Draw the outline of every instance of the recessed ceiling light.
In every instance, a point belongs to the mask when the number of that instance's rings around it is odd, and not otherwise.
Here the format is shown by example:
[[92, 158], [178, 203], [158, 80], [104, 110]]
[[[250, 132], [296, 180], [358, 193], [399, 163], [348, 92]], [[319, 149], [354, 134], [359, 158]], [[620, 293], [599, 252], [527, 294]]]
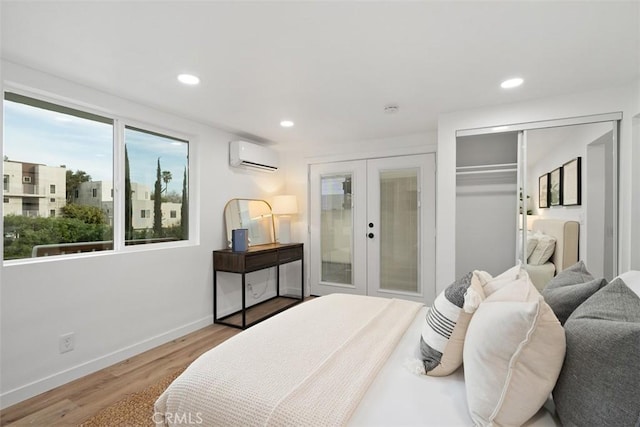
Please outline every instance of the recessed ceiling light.
[[501, 83], [501, 87], [505, 89], [514, 88], [519, 86], [525, 81], [521, 78], [513, 78], [504, 81]]
[[283, 120], [280, 122], [280, 126], [285, 128], [292, 127], [294, 126], [294, 122], [289, 120]]
[[180, 82], [187, 85], [195, 85], [199, 84], [200, 80], [197, 76], [189, 74], [181, 74], [177, 76], [177, 77]]

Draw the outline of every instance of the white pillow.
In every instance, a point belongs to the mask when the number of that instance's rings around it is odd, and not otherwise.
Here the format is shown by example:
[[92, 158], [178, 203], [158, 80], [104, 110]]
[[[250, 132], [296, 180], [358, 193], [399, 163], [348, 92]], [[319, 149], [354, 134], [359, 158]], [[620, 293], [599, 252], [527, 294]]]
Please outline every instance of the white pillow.
[[476, 280], [481, 286], [484, 292], [484, 296], [488, 296], [505, 286], [510, 284], [517, 279], [523, 277], [528, 277], [528, 274], [520, 262], [518, 264], [495, 277], [491, 277], [489, 273], [482, 271], [473, 271], [474, 275], [472, 281]]
[[633, 271], [633, 270], [622, 274], [619, 276], [632, 291], [640, 297], [640, 271]]
[[555, 249], [556, 242], [556, 238], [542, 233], [537, 233], [533, 236], [537, 237], [538, 241], [536, 246], [532, 253], [528, 258], [527, 262], [532, 265], [541, 265], [547, 262], [551, 257]]
[[538, 243], [538, 237], [533, 233], [529, 231], [527, 233], [526, 258], [529, 259], [530, 255], [531, 256], [536, 247]]
[[564, 330], [550, 308], [525, 275], [496, 291], [481, 303], [470, 322], [465, 340], [463, 355], [468, 406], [472, 418], [477, 425], [500, 425], [511, 426], [522, 425], [544, 405], [557, 380], [563, 363], [566, 347]]

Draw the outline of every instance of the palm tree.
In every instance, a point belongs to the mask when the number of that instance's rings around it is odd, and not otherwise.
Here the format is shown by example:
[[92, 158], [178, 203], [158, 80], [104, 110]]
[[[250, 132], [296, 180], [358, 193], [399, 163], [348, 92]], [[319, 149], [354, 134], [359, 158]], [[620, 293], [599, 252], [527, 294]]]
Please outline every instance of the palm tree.
[[165, 187], [163, 191], [166, 195], [168, 184], [172, 179], [172, 173], [169, 171], [162, 171], [162, 180], [165, 184]]

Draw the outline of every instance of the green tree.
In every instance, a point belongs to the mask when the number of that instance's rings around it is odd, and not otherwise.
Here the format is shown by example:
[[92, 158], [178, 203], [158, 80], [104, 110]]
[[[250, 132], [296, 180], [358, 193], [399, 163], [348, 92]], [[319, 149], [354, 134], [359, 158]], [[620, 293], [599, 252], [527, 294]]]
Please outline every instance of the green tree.
[[77, 219], [87, 224], [95, 224], [99, 225], [108, 223], [104, 213], [100, 208], [93, 206], [70, 203], [61, 208], [62, 213], [64, 218]]
[[125, 143], [125, 240], [133, 240], [133, 227], [132, 220], [133, 216], [132, 195], [129, 161], [127, 147]]
[[86, 173], [86, 172], [81, 170], [77, 170], [74, 172], [70, 170], [66, 170], [66, 198], [68, 203], [72, 202], [74, 193], [79, 187], [81, 183], [91, 181], [91, 176]]
[[154, 218], [153, 225], [154, 237], [162, 237], [162, 216], [161, 205], [162, 201], [160, 196], [162, 192], [162, 178], [160, 162], [160, 158], [158, 158], [157, 163], [157, 176], [155, 184], [154, 191], [156, 197], [154, 197]]
[[27, 217], [19, 215], [6, 215], [4, 219], [4, 260], [27, 258], [31, 257], [33, 247], [37, 245], [100, 241], [112, 239], [112, 229], [108, 225], [100, 223], [86, 223], [77, 218], [63, 217]]
[[182, 195], [176, 191], [171, 191], [165, 194], [165, 195], [162, 199], [163, 202], [180, 203], [181, 203], [182, 199]]
[[187, 169], [186, 166], [184, 170], [182, 191], [181, 210], [181, 220], [180, 224], [181, 230], [181, 238], [187, 241], [188, 237], [189, 228], [188, 213], [188, 198], [187, 175]]

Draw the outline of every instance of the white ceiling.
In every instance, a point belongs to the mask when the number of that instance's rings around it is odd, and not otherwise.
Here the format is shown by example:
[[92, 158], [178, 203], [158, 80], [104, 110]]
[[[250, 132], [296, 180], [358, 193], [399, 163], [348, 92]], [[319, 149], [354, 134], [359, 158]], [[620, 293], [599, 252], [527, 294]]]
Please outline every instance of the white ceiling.
[[[263, 141], [279, 142], [285, 147], [295, 144], [345, 143], [435, 130], [440, 113], [627, 84], [640, 74], [640, 2], [587, 1], [555, 2], [538, 1], [520, 2], [407, 2], [390, 0], [385, 2], [325, 2], [103, 1], [68, 2], [2, 1], [2, 58], [101, 89], [120, 96]], [[199, 87], [186, 87], [176, 82], [177, 73], [191, 72], [202, 78]], [[526, 84], [509, 92], [500, 88], [498, 83], [511, 76], [523, 76]], [[383, 114], [384, 104], [397, 103], [401, 109], [394, 115]], [[284, 117], [295, 121], [295, 127], [283, 130], [278, 124]]]

